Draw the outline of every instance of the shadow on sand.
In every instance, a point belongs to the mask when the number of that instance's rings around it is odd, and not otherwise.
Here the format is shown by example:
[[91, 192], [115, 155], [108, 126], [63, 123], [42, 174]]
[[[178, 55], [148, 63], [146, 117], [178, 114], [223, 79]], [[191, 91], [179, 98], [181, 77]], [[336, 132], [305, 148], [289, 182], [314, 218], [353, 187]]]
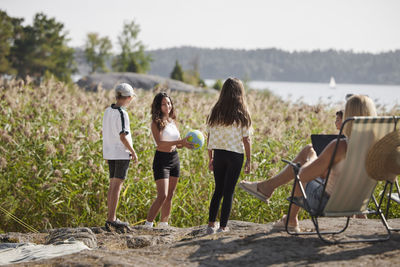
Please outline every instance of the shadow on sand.
[[[199, 248], [187, 258], [189, 260], [197, 263], [201, 266], [263, 266], [275, 264], [290, 265], [322, 264], [327, 263], [341, 262], [356, 261], [358, 266], [361, 262], [357, 260], [366, 256], [371, 257], [371, 260], [378, 255], [395, 250], [399, 248], [400, 235], [394, 232], [391, 239], [385, 242], [371, 243], [355, 243], [343, 245], [327, 245], [315, 236], [301, 237], [282, 235], [277, 236], [274, 232], [261, 233], [245, 236], [239, 239], [231, 237], [227, 235], [214, 239], [188, 240], [174, 246], [179, 247], [195, 246]], [[352, 235], [352, 237], [369, 237], [360, 235]]]

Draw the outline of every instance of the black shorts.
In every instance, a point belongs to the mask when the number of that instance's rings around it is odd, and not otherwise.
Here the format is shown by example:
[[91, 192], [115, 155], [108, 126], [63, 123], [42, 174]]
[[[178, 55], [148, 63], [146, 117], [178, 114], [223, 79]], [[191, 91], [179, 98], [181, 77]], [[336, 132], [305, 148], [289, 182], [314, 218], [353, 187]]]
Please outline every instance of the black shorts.
[[156, 151], [155, 154], [153, 162], [153, 168], [154, 178], [155, 180], [162, 179], [166, 179], [170, 177], [170, 176], [175, 177], [179, 177], [180, 173], [180, 164], [178, 152], [176, 150], [172, 152], [164, 152]]
[[123, 180], [126, 179], [128, 171], [130, 160], [108, 160], [110, 178], [118, 178]]

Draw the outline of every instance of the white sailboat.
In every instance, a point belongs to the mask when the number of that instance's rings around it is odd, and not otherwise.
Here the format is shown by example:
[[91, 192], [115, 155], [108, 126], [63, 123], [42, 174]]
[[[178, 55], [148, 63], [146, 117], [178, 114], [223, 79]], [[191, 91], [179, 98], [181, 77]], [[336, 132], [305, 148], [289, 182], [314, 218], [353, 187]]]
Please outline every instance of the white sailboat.
[[331, 76], [330, 80], [329, 87], [333, 89], [334, 88], [336, 88], [336, 83], [334, 77]]

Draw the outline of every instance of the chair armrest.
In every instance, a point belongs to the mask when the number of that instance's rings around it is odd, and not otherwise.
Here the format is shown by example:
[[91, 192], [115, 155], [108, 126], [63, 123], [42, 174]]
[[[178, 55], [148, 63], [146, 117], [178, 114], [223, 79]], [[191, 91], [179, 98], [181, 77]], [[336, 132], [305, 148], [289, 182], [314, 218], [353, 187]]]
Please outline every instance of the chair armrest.
[[288, 160], [282, 159], [282, 161], [288, 164], [293, 167], [294, 172], [296, 176], [297, 176], [300, 170], [301, 166], [301, 164], [299, 163], [295, 163]]

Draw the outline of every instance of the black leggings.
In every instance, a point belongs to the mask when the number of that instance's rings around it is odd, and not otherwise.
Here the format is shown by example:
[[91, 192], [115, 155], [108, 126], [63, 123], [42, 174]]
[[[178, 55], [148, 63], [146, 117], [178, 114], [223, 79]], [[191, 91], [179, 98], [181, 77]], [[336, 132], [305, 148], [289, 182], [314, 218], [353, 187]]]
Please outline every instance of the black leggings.
[[240, 174], [243, 163], [244, 158], [244, 154], [224, 150], [220, 150], [214, 149], [213, 165], [215, 182], [215, 188], [213, 196], [210, 203], [209, 216], [209, 222], [215, 222], [216, 220], [221, 199], [224, 198], [223, 200], [221, 212], [220, 225], [222, 227], [226, 227], [231, 210], [234, 192], [236, 184]]

